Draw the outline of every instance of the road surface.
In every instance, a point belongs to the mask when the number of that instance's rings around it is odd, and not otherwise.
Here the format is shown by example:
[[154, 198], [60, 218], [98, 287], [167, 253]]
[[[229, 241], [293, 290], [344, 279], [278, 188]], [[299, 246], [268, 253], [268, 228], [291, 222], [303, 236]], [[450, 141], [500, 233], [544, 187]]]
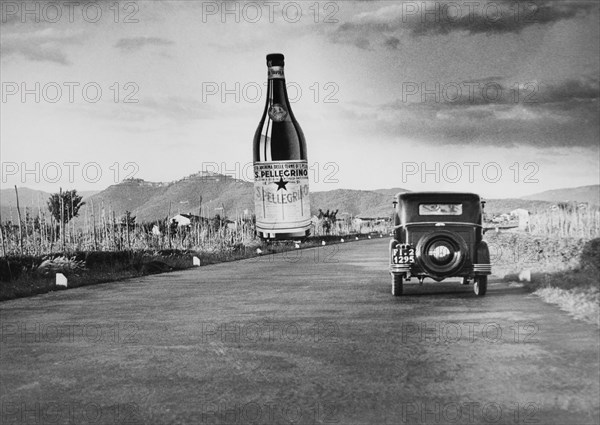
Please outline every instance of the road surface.
[[472, 288], [451, 283], [408, 284], [403, 298], [392, 297], [387, 269], [387, 240], [379, 239], [317, 248], [64, 291], [1, 303], [0, 386], [1, 423], [186, 424], [275, 424], [300, 423], [377, 424], [433, 423], [484, 424], [576, 424], [599, 423], [598, 330], [591, 325], [575, 321], [559, 309], [504, 283], [491, 283], [486, 298], [475, 298]]

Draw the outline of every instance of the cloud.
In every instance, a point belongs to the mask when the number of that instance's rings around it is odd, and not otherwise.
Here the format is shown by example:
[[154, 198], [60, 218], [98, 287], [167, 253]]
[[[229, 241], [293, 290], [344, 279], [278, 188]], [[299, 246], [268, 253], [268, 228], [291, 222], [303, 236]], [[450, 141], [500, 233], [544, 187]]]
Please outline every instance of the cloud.
[[191, 97], [171, 96], [157, 99], [153, 98], [141, 99], [137, 105], [144, 111], [148, 112], [159, 117], [163, 117], [182, 122], [186, 122], [203, 119], [211, 118], [215, 116], [215, 112], [210, 106]]
[[[346, 105], [345, 118], [350, 122], [359, 122], [370, 132], [378, 132], [391, 137], [402, 135], [433, 145], [502, 145], [506, 146], [527, 145], [545, 148], [554, 148], [560, 146], [596, 148], [600, 137], [599, 98], [599, 81], [594, 78], [579, 78], [550, 83], [530, 85], [526, 84], [515, 87], [495, 83], [505, 91], [503, 97], [493, 98], [473, 94], [472, 98], [466, 94], [461, 98], [450, 102], [441, 93], [437, 98], [433, 95], [409, 97], [378, 106], [360, 105]], [[488, 78], [480, 80], [490, 83]]]
[[598, 100], [600, 91], [600, 84], [599, 80], [589, 77], [588, 78], [574, 79], [567, 80], [557, 84], [546, 84], [541, 94], [543, 103], [568, 102], [586, 100]]
[[[371, 45], [364, 40], [384, 40], [379, 43], [386, 48], [397, 49], [399, 40], [407, 36], [415, 37], [448, 35], [454, 32], [463, 32], [469, 34], [490, 34], [519, 33], [526, 27], [551, 24], [562, 20], [585, 16], [592, 11], [598, 13], [598, 5], [590, 2], [556, 2], [552, 1], [524, 2], [519, 3], [509, 0], [473, 2], [409, 1], [384, 6], [372, 11], [357, 14], [350, 20], [341, 24], [329, 35], [332, 42], [352, 44], [359, 47]], [[363, 40], [359, 43], [355, 40]]]
[[[176, 122], [180, 124], [184, 124], [198, 120], [213, 118], [217, 115], [214, 108], [191, 97], [173, 96], [161, 96], [159, 97], [149, 96], [139, 99], [138, 103], [116, 104], [109, 103], [105, 105], [103, 117], [110, 120], [117, 120], [126, 121], [132, 123], [155, 123], [161, 121]], [[98, 107], [89, 108], [89, 114], [96, 114]]]
[[6, 28], [6, 26], [12, 25], [16, 25], [16, 24], [21, 22], [21, 16], [18, 15], [20, 14], [14, 13], [10, 13], [4, 8], [2, 9], [2, 14], [0, 18], [0, 22], [1, 22], [4, 28]]
[[78, 114], [82, 114], [83, 118], [96, 122], [100, 119], [109, 131], [125, 132], [137, 135], [142, 134], [155, 134], [160, 131], [173, 136], [186, 133], [188, 127], [200, 123], [206, 123], [221, 116], [213, 106], [203, 103], [192, 97], [186, 96], [148, 96], [140, 97], [138, 103], [124, 103], [102, 102], [95, 104], [85, 103], [74, 106]]
[[3, 35], [0, 45], [0, 54], [4, 59], [13, 56], [19, 56], [31, 61], [40, 62], [49, 62], [64, 65], [71, 65], [64, 48], [69, 45], [78, 44], [82, 41], [82, 34], [76, 32], [63, 30], [63, 31], [52, 28], [46, 28], [41, 30], [20, 32], [9, 32]]
[[132, 51], [139, 50], [146, 46], [166, 46], [174, 44], [173, 41], [167, 39], [156, 37], [149, 37], [142, 36], [138, 37], [120, 38], [114, 46], [114, 47], [123, 51]]
[[387, 48], [390, 49], [395, 50], [399, 49], [400, 44], [400, 40], [396, 37], [389, 37], [384, 41], [383, 45]]
[[28, 60], [39, 62], [51, 62], [63, 65], [69, 65], [70, 63], [65, 53], [61, 49], [38, 45], [33, 45], [27, 42], [15, 42], [8, 44], [3, 42], [1, 45], [2, 57], [21, 56]]
[[421, 106], [439, 108], [454, 108], [466, 106], [491, 105], [506, 105], [523, 104], [529, 106], [540, 106], [558, 108], [562, 105], [569, 105], [574, 102], [589, 101], [598, 101], [600, 89], [599, 79], [593, 77], [586, 77], [569, 79], [558, 82], [542, 82], [534, 80], [526, 82], [506, 84], [504, 77], [494, 76], [474, 80], [450, 82], [402, 82], [402, 98], [387, 106], [400, 108]]
[[413, 35], [444, 35], [456, 31], [464, 31], [470, 34], [485, 33], [517, 33], [529, 26], [551, 24], [561, 20], [574, 18], [592, 9], [594, 5], [588, 2], [556, 2], [552, 1], [515, 3], [511, 1], [504, 1], [500, 2], [494, 1], [472, 9], [468, 10], [458, 3], [459, 7], [444, 7], [442, 3], [435, 2], [438, 7], [433, 19], [427, 19], [426, 11], [420, 9], [418, 14], [411, 16], [409, 28]]

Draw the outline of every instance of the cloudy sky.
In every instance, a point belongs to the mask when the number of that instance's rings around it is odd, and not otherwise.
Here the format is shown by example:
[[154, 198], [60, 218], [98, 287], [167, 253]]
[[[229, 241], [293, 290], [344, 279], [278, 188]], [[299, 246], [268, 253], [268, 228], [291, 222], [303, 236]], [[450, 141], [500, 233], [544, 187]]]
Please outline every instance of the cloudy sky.
[[313, 190], [405, 187], [414, 190], [470, 190], [491, 198], [518, 196], [555, 188], [599, 184], [599, 11], [597, 2], [494, 1], [436, 2], [393, 1], [253, 2], [218, 1], [24, 2], [1, 0], [1, 135], [2, 187], [22, 186], [52, 191], [59, 187], [98, 191], [129, 176], [152, 181], [172, 181], [204, 169], [251, 179], [252, 139], [264, 106], [267, 53], [280, 52], [286, 55], [286, 75], [294, 112], [307, 138]]

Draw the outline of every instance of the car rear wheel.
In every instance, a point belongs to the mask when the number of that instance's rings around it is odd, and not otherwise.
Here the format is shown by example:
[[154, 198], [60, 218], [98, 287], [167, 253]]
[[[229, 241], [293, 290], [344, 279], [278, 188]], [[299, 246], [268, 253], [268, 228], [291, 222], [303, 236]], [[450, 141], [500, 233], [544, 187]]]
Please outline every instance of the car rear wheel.
[[474, 293], [478, 296], [483, 296], [486, 294], [487, 290], [487, 277], [488, 276], [485, 275], [481, 276], [477, 276], [474, 281]]
[[402, 275], [392, 274], [392, 295], [397, 296], [401, 296], [403, 293], [403, 280], [404, 276]]
[[468, 251], [466, 243], [462, 237], [454, 232], [446, 231], [436, 231], [428, 234], [419, 240], [416, 247], [416, 252], [417, 262], [430, 276], [443, 278], [451, 276], [461, 270], [466, 260]]

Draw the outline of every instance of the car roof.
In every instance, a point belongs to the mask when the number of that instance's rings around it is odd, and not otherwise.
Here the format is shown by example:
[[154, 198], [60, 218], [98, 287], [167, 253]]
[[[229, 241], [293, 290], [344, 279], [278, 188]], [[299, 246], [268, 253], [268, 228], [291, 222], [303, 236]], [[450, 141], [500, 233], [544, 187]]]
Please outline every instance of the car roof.
[[462, 201], [462, 200], [479, 202], [481, 200], [480, 196], [474, 193], [466, 192], [453, 192], [431, 191], [424, 191], [420, 192], [401, 192], [396, 195], [397, 198], [402, 201], [423, 202], [437, 202]]

